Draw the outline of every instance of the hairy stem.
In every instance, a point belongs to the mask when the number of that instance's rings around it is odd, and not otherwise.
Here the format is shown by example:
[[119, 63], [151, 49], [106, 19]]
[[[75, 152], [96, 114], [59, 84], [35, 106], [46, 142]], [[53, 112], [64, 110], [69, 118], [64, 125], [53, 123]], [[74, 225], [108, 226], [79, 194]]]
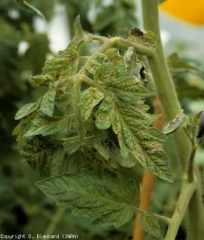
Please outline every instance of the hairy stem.
[[188, 181], [191, 182], [193, 181], [195, 176], [194, 175], [195, 171], [194, 170], [195, 154], [196, 154], [197, 146], [193, 140], [192, 145], [192, 152], [191, 150], [190, 158], [188, 164], [188, 168], [187, 172], [188, 171], [187, 175], [188, 177]]
[[204, 236], [204, 209], [202, 201], [202, 192], [201, 187], [199, 181], [198, 183], [199, 185], [193, 195], [190, 201], [188, 211], [188, 220], [189, 218], [188, 225], [187, 240], [203, 240]]
[[[143, 22], [145, 30], [149, 30], [153, 32], [157, 38], [156, 53], [153, 57], [148, 58], [149, 63], [154, 79], [157, 90], [158, 95], [163, 107], [165, 113], [168, 120], [172, 120], [178, 115], [182, 114], [182, 110], [180, 106], [174, 85], [170, 74], [168, 68], [164, 54], [160, 35], [158, 13], [158, 0], [152, 0], [150, 1], [146, 0], [142, 0], [143, 12]], [[177, 148], [178, 155], [181, 165], [182, 169], [186, 169], [186, 164], [190, 154], [191, 145], [189, 140], [183, 130], [179, 128], [174, 135]]]
[[[175, 240], [177, 233], [178, 230], [184, 216], [189, 203], [191, 198], [195, 191], [198, 183], [196, 181], [190, 182], [185, 181], [183, 184], [179, 198], [174, 212], [170, 222], [168, 230], [166, 236], [165, 240]], [[194, 239], [196, 238], [191, 238]], [[195, 222], [195, 219], [194, 220]]]

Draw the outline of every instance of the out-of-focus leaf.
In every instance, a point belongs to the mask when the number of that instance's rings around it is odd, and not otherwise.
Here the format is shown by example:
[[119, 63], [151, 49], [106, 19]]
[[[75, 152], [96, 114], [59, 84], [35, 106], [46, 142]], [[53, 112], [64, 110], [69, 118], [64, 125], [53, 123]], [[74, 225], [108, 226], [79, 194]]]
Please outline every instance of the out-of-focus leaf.
[[87, 43], [91, 43], [92, 41], [92, 36], [93, 38], [92, 34], [89, 34], [84, 37], [84, 42]]
[[40, 174], [43, 176], [47, 177], [60, 174], [61, 170], [61, 168], [64, 156], [64, 149], [62, 145], [56, 142], [56, 143], [50, 139], [46, 137], [38, 136], [34, 136], [34, 137], [27, 139], [23, 139], [22, 147], [21, 150], [21, 154], [28, 164], [32, 166], [32, 168], [39, 170]]
[[49, 85], [50, 82], [54, 82], [54, 81], [53, 77], [47, 74], [43, 75], [30, 76], [29, 79], [30, 84], [34, 86], [34, 87], [38, 87], [42, 85], [46, 85], [45, 86]]
[[[28, 33], [27, 32], [28, 36], [26, 36], [26, 41], [28, 45], [28, 48], [23, 56], [22, 55], [23, 61], [24, 69], [29, 69], [33, 75], [40, 74], [45, 62], [47, 59], [47, 54], [50, 53], [49, 42], [48, 36], [44, 33], [34, 33], [31, 35]], [[40, 52], [40, 56], [39, 58], [39, 54]]]
[[169, 67], [171, 71], [176, 72], [184, 72], [190, 70], [200, 71], [199, 70], [199, 69], [188, 63], [188, 62], [181, 59], [179, 57], [177, 53], [172, 53], [174, 54], [171, 54], [168, 58], [167, 62]]
[[23, 118], [33, 112], [37, 110], [39, 106], [41, 101], [38, 101], [34, 103], [29, 103], [25, 105], [19, 109], [15, 116], [15, 120], [19, 120]]
[[85, 167], [86, 163], [84, 155], [81, 150], [76, 150], [75, 148], [75, 151], [68, 156], [67, 167], [67, 172], [71, 173], [75, 173], [80, 174], [81, 172]]
[[203, 98], [204, 94], [204, 89], [194, 86], [180, 86], [182, 87], [177, 86], [178, 97], [179, 96], [181, 98], [187, 98], [198, 99]]
[[161, 237], [161, 232], [159, 224], [156, 218], [152, 213], [148, 212], [143, 214], [142, 214], [141, 218], [141, 222], [142, 226], [145, 231], [146, 232], [156, 237], [161, 238], [162, 236]]
[[117, 180], [108, 176], [104, 176], [103, 179], [100, 178], [85, 170], [81, 175], [75, 174], [67, 173], [57, 177], [50, 178], [37, 182], [36, 186], [48, 196], [55, 200], [59, 206], [70, 206], [73, 208], [72, 213], [74, 216], [94, 219], [93, 224], [99, 224], [105, 227], [112, 226], [119, 227], [130, 220], [134, 215], [135, 210], [134, 209], [139, 203], [139, 188], [138, 183], [133, 181], [127, 186], [121, 183]]
[[159, 0], [159, 4], [162, 4], [160, 3], [167, 1], [165, 0]]
[[101, 8], [99, 13], [98, 13], [96, 18], [94, 22], [94, 29], [96, 32], [101, 30], [117, 21], [118, 19], [118, 18], [117, 14], [113, 14], [114, 9], [113, 6], [109, 6], [107, 7], [105, 6]]
[[94, 148], [97, 149], [100, 154], [107, 160], [111, 159], [110, 158], [110, 150], [108, 146], [104, 143], [101, 141], [99, 140], [101, 139], [96, 139], [93, 144]]
[[34, 11], [35, 12], [44, 19], [45, 19], [44, 15], [37, 9], [33, 6], [29, 4], [24, 0], [15, 0], [16, 3], [20, 6], [26, 9], [29, 9]]
[[75, 35], [73, 39], [69, 44], [69, 48], [77, 49], [78, 46], [80, 42], [83, 38], [84, 37], [83, 30], [81, 26], [80, 20], [80, 16], [78, 15], [75, 20], [74, 27], [75, 31]]
[[54, 176], [59, 174], [60, 173], [60, 169], [64, 158], [65, 153], [64, 149], [62, 145], [59, 145], [52, 155], [52, 166], [51, 171], [53, 172], [50, 174]]

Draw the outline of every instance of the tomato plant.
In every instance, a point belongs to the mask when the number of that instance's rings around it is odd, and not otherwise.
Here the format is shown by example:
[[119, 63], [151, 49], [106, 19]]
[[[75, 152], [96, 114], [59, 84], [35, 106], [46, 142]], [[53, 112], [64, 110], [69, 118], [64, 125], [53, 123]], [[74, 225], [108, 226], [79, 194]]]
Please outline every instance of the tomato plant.
[[[204, 213], [201, 195], [201, 183], [195, 160], [195, 153], [201, 141], [196, 139], [201, 113], [186, 115], [181, 108], [175, 88], [163, 53], [158, 20], [158, 1], [142, 0], [144, 31], [135, 27], [130, 30], [127, 38], [98, 36], [93, 34], [84, 34], [79, 17], [75, 21], [75, 35], [66, 49], [61, 51], [54, 57], [46, 61], [42, 74], [30, 77], [30, 83], [34, 86], [48, 89], [36, 102], [24, 105], [15, 115], [15, 119], [20, 121], [12, 134], [17, 135], [18, 147], [22, 157], [34, 168], [38, 170], [44, 178], [34, 183], [40, 190], [55, 201], [59, 207], [72, 207], [72, 216], [90, 218], [93, 224], [98, 224], [106, 228], [112, 226], [118, 228], [130, 221], [136, 214], [140, 213], [140, 221], [143, 229], [156, 239], [174, 240], [185, 215], [188, 211], [187, 222], [187, 239], [202, 240], [204, 233]], [[178, 157], [178, 166], [180, 166], [181, 186], [175, 209], [170, 217], [161, 215], [140, 208], [140, 174], [142, 167], [165, 181], [173, 183], [175, 180], [171, 170], [171, 161], [164, 149], [164, 142], [169, 143], [168, 134], [173, 134]], [[155, 123], [160, 115], [148, 113], [149, 107], [145, 101], [151, 93], [146, 86], [146, 71], [142, 58], [147, 57], [149, 69], [153, 77], [158, 97], [168, 122], [167, 127], [162, 130]], [[91, 55], [83, 55], [82, 47], [88, 44], [97, 46]], [[161, 232], [158, 220], [164, 222], [168, 226], [164, 237]], [[136, 223], [136, 229], [133, 238], [139, 240]]]

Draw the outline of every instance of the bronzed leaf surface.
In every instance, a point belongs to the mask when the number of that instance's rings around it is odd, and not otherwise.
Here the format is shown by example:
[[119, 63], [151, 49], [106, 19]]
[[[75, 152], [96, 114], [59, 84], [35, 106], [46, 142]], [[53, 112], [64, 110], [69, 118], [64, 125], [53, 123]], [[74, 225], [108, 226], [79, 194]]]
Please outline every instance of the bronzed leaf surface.
[[45, 62], [45, 66], [43, 69], [43, 74], [48, 74], [54, 78], [56, 80], [57, 80], [62, 77], [67, 77], [76, 74], [79, 61], [78, 58], [78, 53], [75, 49], [69, 48], [59, 52], [59, 54], [54, 57], [55, 58], [50, 59]]
[[142, 165], [142, 166], [150, 170], [154, 174], [165, 180], [172, 182], [171, 171], [167, 157], [163, 149], [161, 142], [166, 140], [166, 136], [158, 130], [154, 129], [152, 125], [157, 118], [157, 116], [151, 115], [146, 112], [148, 108], [141, 99], [145, 98], [149, 92], [144, 87], [138, 77], [128, 75], [123, 60], [119, 55], [118, 51], [114, 49], [109, 49], [106, 53], [106, 58], [102, 64], [96, 69], [94, 79], [105, 88], [103, 89], [108, 92], [111, 98], [106, 98], [100, 105], [95, 115], [96, 119], [95, 123], [98, 129], [106, 129], [111, 126], [118, 139], [122, 157], [118, 159], [120, 164], [125, 167], [133, 167], [138, 160]]
[[[41, 74], [29, 79], [34, 86], [42, 86], [47, 87], [47, 92], [40, 98], [39, 102], [28, 105], [19, 110], [16, 117], [20, 122], [13, 133], [18, 135], [17, 139], [21, 155], [32, 167], [39, 170], [42, 175], [52, 177], [41, 181], [36, 184], [43, 192], [52, 198], [60, 205], [73, 208], [72, 212], [74, 216], [90, 218], [94, 223], [107, 227], [112, 226], [119, 227], [131, 220], [139, 204], [139, 186], [137, 181], [140, 165], [166, 181], [172, 182], [171, 171], [168, 160], [163, 148], [162, 144], [166, 139], [166, 135], [153, 127], [153, 123], [159, 117], [148, 113], [149, 108], [143, 101], [150, 94], [144, 85], [144, 65], [138, 60], [133, 47], [129, 47], [125, 53], [121, 49], [109, 47], [105, 42], [92, 56], [82, 56], [81, 45], [95, 39], [91, 35], [84, 37], [78, 16], [75, 22], [76, 35], [65, 50], [59, 52], [54, 58], [47, 60]], [[149, 33], [139, 36], [144, 33], [138, 29], [134, 29], [129, 38], [137, 38], [147, 46], [153, 47], [155, 38]], [[149, 216], [144, 217], [148, 220], [144, 220], [146, 229], [150, 229]], [[62, 175], [57, 175], [67, 171], [69, 172]]]
[[82, 95], [81, 100], [79, 106], [81, 113], [82, 118], [86, 120], [87, 119], [89, 118], [91, 114], [94, 107], [104, 98], [104, 94], [99, 90], [95, 88], [91, 87], [90, 86]]

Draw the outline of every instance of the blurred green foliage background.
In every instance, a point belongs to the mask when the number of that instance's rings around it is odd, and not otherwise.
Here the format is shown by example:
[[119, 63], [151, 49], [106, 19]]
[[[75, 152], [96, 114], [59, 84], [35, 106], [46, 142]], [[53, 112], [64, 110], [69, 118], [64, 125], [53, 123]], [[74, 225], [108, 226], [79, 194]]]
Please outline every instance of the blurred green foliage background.
[[[116, 240], [131, 239], [134, 221], [119, 229], [109, 229], [105, 230], [92, 224], [86, 220], [71, 217], [69, 208], [64, 210], [55, 206], [55, 204], [34, 187], [34, 182], [41, 178], [38, 172], [32, 169], [23, 162], [17, 150], [15, 139], [12, 135], [12, 131], [17, 124], [14, 120], [14, 116], [20, 106], [30, 102], [34, 102], [41, 93], [39, 90], [31, 87], [28, 82], [28, 76], [33, 75], [40, 74], [47, 57], [53, 54], [50, 49], [50, 43], [47, 33], [38, 32], [35, 26], [36, 13], [32, 11], [23, 9], [16, 5], [13, 0], [1, 0], [0, 3], [0, 233], [5, 234], [33, 234], [34, 238], [38, 234], [47, 234], [78, 233], [79, 239], [88, 240], [97, 239], [95, 240], [105, 239]], [[61, 4], [66, 7], [68, 32], [73, 36], [73, 24], [76, 16], [80, 14], [82, 27], [87, 32], [108, 36], [120, 36], [127, 37], [129, 29], [136, 26], [138, 22], [136, 16], [137, 7], [134, 0], [121, 0], [113, 1], [107, 5], [101, 0], [48, 0], [30, 0], [29, 2], [43, 13], [48, 23], [53, 17], [55, 12], [54, 10], [57, 4]], [[204, 80], [203, 64], [197, 60], [181, 57], [177, 53], [173, 53], [168, 58], [168, 62], [172, 76], [175, 82], [180, 100], [185, 112], [189, 113], [194, 105], [204, 99]], [[151, 209], [160, 214], [170, 215], [173, 209], [179, 190], [179, 180], [178, 169], [176, 169], [176, 153], [171, 149], [174, 149], [171, 137], [166, 147], [173, 170], [174, 176], [178, 181], [173, 187], [157, 179], [153, 196]], [[151, 73], [148, 74], [149, 81], [148, 86], [152, 93], [152, 98], [146, 99], [153, 110], [153, 102], [155, 94], [153, 84], [151, 80]], [[199, 164], [201, 172], [204, 176], [204, 163], [201, 149]], [[27, 50], [22, 54], [19, 50], [19, 46], [22, 42], [26, 42], [28, 46]], [[89, 48], [83, 50], [89, 52]], [[148, 235], [146, 239], [152, 239]], [[178, 239], [186, 239], [182, 237]]]

